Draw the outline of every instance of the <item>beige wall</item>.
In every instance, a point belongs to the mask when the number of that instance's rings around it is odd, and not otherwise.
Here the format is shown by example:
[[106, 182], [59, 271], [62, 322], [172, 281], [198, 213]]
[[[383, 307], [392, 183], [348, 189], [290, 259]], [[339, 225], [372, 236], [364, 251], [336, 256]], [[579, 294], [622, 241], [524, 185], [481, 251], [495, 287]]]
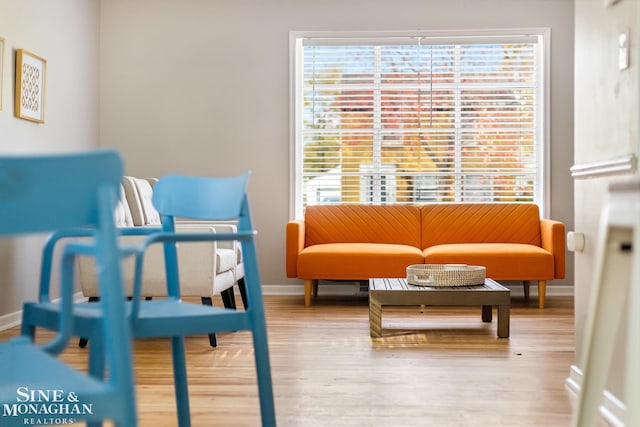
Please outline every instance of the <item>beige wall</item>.
[[[622, 0], [612, 7], [605, 8], [603, 0], [575, 0], [575, 167], [594, 165], [632, 154], [638, 155], [638, 90], [639, 57], [638, 52], [639, 0]], [[576, 360], [580, 361], [583, 355], [583, 337], [591, 286], [600, 211], [611, 182], [629, 178], [623, 175], [603, 176], [597, 175], [588, 178], [575, 180], [575, 230], [585, 234], [586, 240], [585, 250], [575, 254], [576, 355]], [[618, 35], [630, 30], [631, 41], [630, 68], [622, 71], [618, 69]], [[609, 389], [620, 398], [622, 372], [618, 367], [622, 365], [625, 346], [620, 342], [617, 347]]]
[[[5, 37], [4, 74], [4, 107], [0, 112], [0, 154], [56, 152], [93, 148], [98, 146], [98, 62], [99, 6], [98, 0], [0, 0], [0, 36]], [[22, 301], [36, 299], [39, 275], [40, 253], [43, 236], [0, 241], [0, 324], [13, 321], [2, 316], [22, 309]], [[45, 123], [41, 124], [15, 118], [13, 104], [15, 49], [25, 49], [47, 59]]]
[[[551, 216], [573, 227], [573, 189], [569, 171], [573, 161], [573, 0], [329, 0], [325, 1], [293, 0], [264, 1], [260, 0], [222, 1], [186, 0], [111, 0], [101, 2], [101, 41], [100, 144], [120, 148], [127, 162], [127, 173], [142, 176], [157, 176], [168, 173], [215, 175], [233, 174], [251, 168], [250, 197], [257, 230], [262, 280], [267, 285], [293, 285], [299, 283], [285, 278], [284, 246], [285, 225], [289, 217], [290, 138], [289, 129], [289, 31], [296, 30], [410, 30], [539, 27], [551, 27]], [[567, 280], [550, 282], [549, 286], [574, 283], [570, 267]]]

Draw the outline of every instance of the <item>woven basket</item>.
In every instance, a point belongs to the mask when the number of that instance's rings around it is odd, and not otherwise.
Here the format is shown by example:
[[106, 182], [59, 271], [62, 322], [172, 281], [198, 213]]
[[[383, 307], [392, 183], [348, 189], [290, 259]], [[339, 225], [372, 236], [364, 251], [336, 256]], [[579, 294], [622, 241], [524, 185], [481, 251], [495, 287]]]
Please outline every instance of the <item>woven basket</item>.
[[407, 283], [412, 285], [434, 287], [449, 287], [479, 285], [484, 284], [487, 269], [483, 266], [474, 266], [463, 264], [415, 264], [407, 267]]

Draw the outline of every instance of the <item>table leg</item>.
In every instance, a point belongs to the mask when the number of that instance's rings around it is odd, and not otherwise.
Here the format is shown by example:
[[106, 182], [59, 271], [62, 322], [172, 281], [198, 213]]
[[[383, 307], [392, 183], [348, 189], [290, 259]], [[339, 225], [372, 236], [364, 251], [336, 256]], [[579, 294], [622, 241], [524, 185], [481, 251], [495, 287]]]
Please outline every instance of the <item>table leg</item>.
[[497, 322], [498, 336], [500, 338], [508, 338], [510, 333], [510, 305], [498, 305], [498, 318]]
[[490, 305], [482, 305], [482, 321], [485, 322], [491, 322], [492, 320], [492, 306]]
[[379, 301], [378, 301], [370, 295], [369, 298], [369, 307], [370, 329], [370, 337], [378, 338], [382, 336], [381, 320], [382, 314], [382, 307]]

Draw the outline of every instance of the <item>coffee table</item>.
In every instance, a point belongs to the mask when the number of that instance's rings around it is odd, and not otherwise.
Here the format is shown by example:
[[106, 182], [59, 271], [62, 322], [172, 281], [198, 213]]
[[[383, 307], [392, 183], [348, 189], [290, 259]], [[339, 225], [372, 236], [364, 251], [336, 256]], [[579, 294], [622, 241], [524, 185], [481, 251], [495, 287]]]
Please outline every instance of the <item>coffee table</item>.
[[371, 337], [382, 337], [382, 306], [412, 306], [423, 305], [446, 306], [482, 306], [482, 312], [481, 318], [483, 322], [492, 322], [492, 306], [498, 306], [497, 333], [499, 338], [509, 338], [510, 308], [510, 290], [488, 277], [483, 285], [450, 287], [438, 287], [416, 286], [408, 284], [405, 278], [370, 278], [369, 283], [369, 305], [370, 333]]

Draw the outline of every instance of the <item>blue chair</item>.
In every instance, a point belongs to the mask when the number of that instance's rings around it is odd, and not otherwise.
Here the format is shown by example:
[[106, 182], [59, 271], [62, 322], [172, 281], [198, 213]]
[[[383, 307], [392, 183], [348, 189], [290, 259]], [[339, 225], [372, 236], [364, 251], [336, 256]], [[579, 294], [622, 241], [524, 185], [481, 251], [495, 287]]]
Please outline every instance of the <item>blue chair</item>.
[[[191, 426], [184, 343], [184, 336], [243, 330], [252, 332], [262, 424], [268, 427], [276, 425], [264, 308], [255, 247], [255, 231], [251, 222], [246, 187], [249, 174], [235, 177], [210, 178], [172, 175], [160, 178], [154, 187], [153, 204], [162, 216], [162, 231], [150, 229], [147, 236], [137, 249], [133, 298], [126, 303], [130, 312], [133, 336], [137, 338], [171, 337], [178, 424], [183, 427]], [[224, 241], [224, 240], [240, 241], [244, 255], [247, 307], [244, 311], [181, 301], [176, 242]], [[73, 334], [89, 339], [89, 371], [97, 377], [103, 377], [105, 361], [104, 338], [95, 327], [97, 317], [94, 313], [101, 302], [80, 303], [74, 312]], [[164, 244], [165, 263], [168, 299], [146, 300], [141, 299], [142, 275], [145, 250], [150, 244]], [[175, 233], [175, 217], [193, 220], [214, 221], [238, 220], [237, 233]], [[40, 303], [25, 307], [23, 319], [23, 334], [33, 336], [35, 326], [53, 329], [55, 310]], [[47, 250], [51, 252], [56, 240], [64, 236], [83, 234], [81, 230], [70, 233], [62, 232], [51, 240]], [[43, 264], [42, 278], [47, 278], [49, 266]], [[135, 234], [145, 232], [138, 229]]]
[[[22, 336], [0, 343], [0, 426], [20, 426], [30, 423], [59, 424], [82, 420], [99, 425], [105, 420], [111, 420], [116, 426], [129, 427], [137, 425], [136, 416], [130, 335], [123, 297], [119, 256], [113, 212], [123, 170], [121, 159], [113, 150], [100, 150], [92, 152], [63, 155], [22, 156], [0, 157], [0, 237], [5, 237], [79, 227], [91, 227], [92, 241], [83, 243], [73, 242], [64, 245], [61, 257], [60, 303], [45, 302], [57, 306], [55, 320], [57, 333], [52, 340], [42, 345], [35, 345], [27, 338]], [[95, 327], [100, 329], [110, 373], [108, 380], [103, 381], [72, 368], [56, 357], [66, 346], [73, 332], [72, 303], [74, 263], [78, 254], [90, 255], [96, 258], [103, 302], [96, 315], [100, 317]], [[43, 415], [39, 408], [64, 408], [71, 412]]]

